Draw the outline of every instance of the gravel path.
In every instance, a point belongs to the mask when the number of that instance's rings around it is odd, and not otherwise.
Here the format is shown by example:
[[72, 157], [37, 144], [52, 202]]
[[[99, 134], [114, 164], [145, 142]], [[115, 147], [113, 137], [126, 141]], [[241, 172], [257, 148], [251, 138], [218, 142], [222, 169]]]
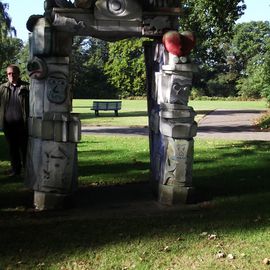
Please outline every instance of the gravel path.
[[[255, 128], [254, 122], [260, 115], [264, 111], [258, 110], [235, 110], [217, 109], [204, 117], [198, 124], [197, 138], [215, 139], [240, 140], [253, 140], [270, 141], [270, 132], [262, 132]], [[85, 134], [92, 134], [117, 135], [121, 134], [133, 136], [141, 135], [146, 136], [148, 135], [148, 127], [115, 127], [93, 126], [83, 126], [81, 131]]]
[[215, 138], [233, 140], [255, 140], [270, 141], [270, 132], [263, 132], [258, 130], [254, 125], [254, 121], [259, 117], [262, 112], [261, 110], [232, 110], [218, 109], [205, 116], [199, 123], [197, 137], [202, 138], [213, 139]]

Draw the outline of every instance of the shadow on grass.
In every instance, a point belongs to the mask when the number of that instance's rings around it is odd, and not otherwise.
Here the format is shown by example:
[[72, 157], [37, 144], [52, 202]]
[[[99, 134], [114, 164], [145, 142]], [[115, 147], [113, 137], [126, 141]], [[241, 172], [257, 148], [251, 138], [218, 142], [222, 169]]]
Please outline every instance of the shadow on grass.
[[[196, 239], [200, 242], [199, 235], [205, 231], [213, 231], [219, 235], [241, 230], [251, 233], [268, 226], [267, 220], [270, 209], [269, 192], [264, 196], [253, 196], [238, 200], [230, 200], [225, 203], [220, 203], [210, 209], [200, 208], [193, 210], [174, 208], [170, 209], [153, 206], [149, 206], [149, 202], [152, 198], [147, 199], [145, 194], [141, 190], [143, 186], [138, 184], [137, 187], [141, 196], [140, 200], [137, 192], [127, 192], [126, 187], [103, 187], [80, 191], [78, 195], [80, 199], [80, 209], [40, 213], [28, 212], [2, 213], [0, 227], [2, 233], [0, 237], [0, 266], [5, 270], [9, 265], [14, 270], [16, 262], [20, 262], [19, 269], [38, 269], [37, 265], [43, 263], [47, 269], [54, 264], [57, 270], [66, 261], [92, 261], [102, 250], [110, 252], [113, 250], [123, 257], [125, 253], [119, 247], [137, 246], [142, 248], [142, 255], [148, 248], [148, 244], [158, 236], [159, 241], [155, 248], [159, 247], [164, 239], [177, 239], [180, 235], [187, 239]], [[134, 209], [132, 202], [141, 202], [141, 208]], [[262, 217], [259, 223], [251, 222], [258, 216]], [[181, 245], [188, 244], [183, 239]], [[133, 183], [130, 188], [136, 189]], [[124, 196], [119, 202], [119, 196]], [[102, 252], [100, 256], [107, 256]], [[111, 192], [115, 192], [112, 197]], [[149, 195], [148, 191], [143, 190]]]
[[[270, 169], [269, 142], [251, 141], [233, 143], [233, 152], [222, 144], [214, 146], [218, 152], [218, 156], [211, 157], [211, 152], [208, 152], [207, 146], [198, 153], [194, 161], [193, 180], [194, 188], [199, 192], [207, 194], [213, 198], [223, 196], [237, 196], [247, 194], [252, 194], [270, 192], [270, 178], [269, 180]], [[129, 189], [133, 185], [124, 183], [134, 182], [135, 186], [137, 181], [145, 189], [149, 176], [149, 163], [141, 160], [145, 160], [147, 153], [139, 153], [134, 160], [130, 160], [126, 162], [114, 160], [105, 161], [102, 165], [98, 160], [105, 160], [102, 156], [106, 156], [112, 150], [96, 150], [84, 151], [80, 150], [79, 156], [83, 159], [83, 156], [92, 156], [94, 162], [90, 163], [80, 159], [78, 169], [80, 177], [84, 178], [83, 183], [80, 189], [83, 193], [87, 191], [91, 192], [91, 188], [95, 188], [96, 193], [100, 187], [101, 191], [100, 199], [102, 197], [104, 183], [107, 183], [106, 190], [114, 189], [114, 186], [108, 186], [112, 183], [117, 183], [118, 188], [120, 185], [123, 192], [118, 198], [125, 197], [124, 193], [129, 194]], [[8, 178], [2, 177], [0, 180], [0, 187], [1, 197], [4, 197], [6, 202], [13, 201], [8, 197], [16, 197], [20, 192], [14, 193], [8, 189], [5, 195], [5, 186], [12, 185], [20, 185], [23, 181], [22, 177]], [[106, 197], [106, 201], [110, 201], [109, 191]], [[125, 153], [119, 151], [118, 155], [120, 156]], [[229, 162], [223, 163], [224, 160], [232, 160]], [[6, 207], [9, 207], [8, 203], [4, 203]], [[89, 175], [89, 181], [86, 179]], [[13, 202], [10, 207], [14, 206]]]
[[123, 162], [115, 164], [103, 164], [89, 165], [91, 164], [81, 162], [79, 166], [79, 172], [80, 176], [86, 176], [98, 174], [97, 175], [103, 174], [106, 178], [107, 173], [109, 175], [115, 174], [120, 175], [122, 179], [126, 177], [122, 173], [127, 173], [131, 171], [134, 171], [134, 175], [138, 176], [139, 178], [140, 171], [149, 169], [149, 163], [143, 162], [136, 162], [136, 161], [132, 163], [123, 163]]
[[[261, 141], [243, 141], [245, 142], [234, 143], [230, 150], [223, 145], [217, 145], [216, 148], [219, 152], [218, 156], [211, 158], [211, 153], [207, 153], [207, 149], [205, 149], [206, 153], [198, 154], [199, 158], [195, 159], [193, 181], [195, 187], [202, 192], [211, 195], [211, 197], [222, 196], [230, 196], [262, 192], [270, 192], [270, 177], [269, 179], [270, 169], [269, 165], [270, 163], [269, 149], [270, 143]], [[229, 162], [223, 162], [227, 160]]]
[[[0, 205], [0, 209], [6, 209], [3, 211], [9, 211], [13, 212], [14, 211], [23, 211], [27, 209], [29, 209], [33, 207], [33, 192], [29, 190], [26, 189], [20, 185], [18, 185], [17, 190], [13, 190], [6, 192], [0, 191], [0, 199], [1, 197]], [[20, 179], [21, 183], [22, 183], [23, 179]], [[2, 180], [0, 184], [1, 186], [2, 182]]]
[[1, 145], [0, 150], [0, 161], [4, 161], [8, 160], [8, 149], [6, 140], [3, 133], [1, 131], [0, 134], [0, 147]]
[[[123, 243], [128, 244], [132, 241], [141, 241], [150, 240], [158, 235], [159, 239], [169, 236], [173, 239], [177, 239], [180, 233], [194, 238], [204, 231], [214, 231], [220, 233], [242, 230], [254, 231], [269, 226], [268, 220], [270, 211], [269, 148], [269, 142], [236, 142], [231, 150], [221, 144], [216, 146], [218, 153], [215, 157], [206, 148], [200, 150], [195, 159], [194, 174], [194, 187], [203, 192], [211, 192], [212, 196], [216, 198], [209, 207], [199, 206], [195, 208], [175, 207], [163, 207], [157, 204], [153, 196], [148, 182], [135, 183], [109, 186], [81, 186], [74, 196], [74, 204], [72, 209], [62, 211], [44, 212], [22, 211], [0, 211], [0, 230], [5, 233], [0, 235], [0, 269], [11, 265], [15, 267], [16, 262], [20, 261], [20, 269], [34, 269], [41, 261], [47, 266], [54, 264], [61, 265], [68, 257], [85, 256], [90, 260], [95, 257], [96, 251], [101, 247]], [[105, 164], [87, 167], [84, 163], [80, 163], [80, 172], [85, 174], [98, 175], [102, 171], [111, 170], [118, 171], [120, 175], [132, 169], [132, 164], [124, 163], [117, 164], [112, 162], [109, 166]], [[26, 205], [31, 196], [28, 192], [23, 190], [12, 193], [1, 191], [1, 201], [10, 202], [10, 208], [14, 205], [11, 198], [16, 197], [17, 203], [21, 203], [26, 199]], [[262, 217], [260, 222], [251, 222], [258, 216]], [[141, 169], [145, 170], [148, 165], [144, 162]], [[222, 163], [226, 159], [231, 159], [230, 162]], [[140, 175], [140, 167], [136, 174]]]

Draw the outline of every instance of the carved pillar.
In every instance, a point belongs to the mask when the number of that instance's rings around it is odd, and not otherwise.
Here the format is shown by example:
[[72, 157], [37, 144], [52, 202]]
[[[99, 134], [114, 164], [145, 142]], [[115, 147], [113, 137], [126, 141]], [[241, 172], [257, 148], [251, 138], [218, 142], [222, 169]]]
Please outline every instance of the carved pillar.
[[194, 121], [195, 112], [192, 107], [187, 106], [189, 96], [192, 84], [192, 73], [196, 71], [196, 67], [190, 63], [187, 57], [175, 57], [164, 48], [163, 44], [154, 42], [147, 42], [145, 45], [145, 55], [147, 72], [148, 92], [148, 101], [150, 152], [151, 178], [154, 189], [158, 196], [159, 202], [170, 205], [177, 203], [187, 203], [191, 200], [192, 186], [193, 145], [193, 137], [196, 135], [197, 125]]
[[25, 179], [26, 185], [34, 190], [34, 206], [39, 210], [62, 208], [66, 197], [70, 195], [76, 189], [77, 183], [77, 143], [80, 138], [80, 121], [77, 114], [70, 114], [72, 107], [72, 100], [69, 81], [70, 75], [70, 58], [72, 41], [72, 37], [69, 33], [52, 31], [53, 30], [45, 18], [38, 18], [34, 24], [32, 33], [30, 39], [30, 60], [27, 67], [30, 77], [30, 106], [29, 129], [29, 139], [26, 174]]

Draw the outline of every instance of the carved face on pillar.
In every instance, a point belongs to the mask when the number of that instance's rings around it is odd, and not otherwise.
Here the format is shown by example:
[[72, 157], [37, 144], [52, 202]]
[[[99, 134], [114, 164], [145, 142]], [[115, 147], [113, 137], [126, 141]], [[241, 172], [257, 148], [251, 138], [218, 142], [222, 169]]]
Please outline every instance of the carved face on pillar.
[[27, 67], [28, 72], [30, 77], [33, 79], [37, 79], [39, 80], [44, 78], [47, 76], [48, 68], [45, 61], [43, 59], [36, 57], [34, 57], [28, 62]]
[[192, 77], [178, 75], [174, 75], [160, 74], [158, 78], [158, 93], [159, 103], [167, 103], [176, 104], [187, 105], [189, 96], [190, 94], [192, 82]]
[[[64, 174], [68, 171], [67, 169], [70, 164], [69, 163], [69, 159], [68, 154], [65, 149], [59, 146], [58, 148], [52, 149], [49, 151], [45, 153], [45, 161], [44, 163], [46, 167], [43, 168], [43, 174], [42, 176], [43, 180], [43, 184], [48, 187], [62, 188], [66, 188], [65, 183], [66, 175]], [[55, 179], [59, 180], [56, 184]]]
[[191, 86], [191, 82], [187, 80], [184, 80], [175, 78], [172, 83], [171, 90], [171, 95], [170, 99], [171, 103], [181, 103], [179, 104], [185, 105], [188, 103], [188, 99], [190, 94]]
[[187, 163], [190, 162], [191, 157], [190, 154], [190, 150], [192, 146], [193, 148], [193, 142], [191, 142], [184, 140], [179, 140], [171, 138], [169, 138], [167, 144], [166, 158], [165, 171], [165, 178], [164, 176], [166, 186], [167, 185], [171, 185], [175, 184], [175, 182], [181, 183], [185, 183], [186, 181], [186, 174], [185, 176]]
[[65, 74], [59, 72], [59, 73], [50, 74], [47, 80], [47, 97], [50, 102], [58, 104], [62, 104], [66, 99], [67, 95], [67, 85], [68, 85], [66, 76], [65, 75]]

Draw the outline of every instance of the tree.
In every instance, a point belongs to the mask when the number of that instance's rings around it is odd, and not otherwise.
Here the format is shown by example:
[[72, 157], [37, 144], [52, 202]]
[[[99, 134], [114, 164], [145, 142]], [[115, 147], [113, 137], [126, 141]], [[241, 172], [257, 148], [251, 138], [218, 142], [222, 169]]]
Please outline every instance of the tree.
[[[260, 65], [264, 55], [268, 50], [269, 43], [270, 37], [270, 27], [269, 22], [257, 21], [252, 21], [252, 22], [237, 24], [234, 28], [234, 35], [231, 41], [230, 47], [227, 54], [234, 57], [235, 61], [234, 62], [234, 67], [236, 71], [240, 74], [244, 74], [248, 64], [250, 62], [251, 58], [254, 65], [256, 61]], [[252, 59], [255, 57], [257, 59]]]
[[223, 44], [226, 44], [229, 39], [233, 36], [233, 27], [237, 19], [239, 19], [243, 13], [243, 12], [246, 7], [243, 0], [233, 0], [229, 1], [225, 0], [214, 1], [210, 0], [185, 0], [183, 3], [183, 14], [180, 18], [180, 30], [191, 30], [196, 34], [197, 44], [194, 52], [194, 56], [197, 62], [204, 65], [209, 65], [212, 67], [220, 63], [220, 59], [223, 55]]
[[245, 75], [241, 77], [237, 80], [236, 85], [238, 91], [238, 95], [243, 97], [244, 98], [248, 99], [252, 98], [257, 99], [261, 97], [261, 91], [260, 91], [263, 84], [262, 71], [263, 73], [263, 66], [258, 66], [255, 59], [251, 59], [248, 63], [246, 68], [245, 71]]
[[8, 11], [8, 4], [7, 4], [0, 2], [0, 81], [1, 83], [5, 81], [6, 79], [6, 66], [11, 63], [16, 63], [17, 57], [18, 54], [23, 45], [21, 40], [16, 38], [13, 38], [13, 34], [15, 35], [16, 33], [15, 28], [11, 26], [11, 19], [8, 14], [7, 9]]
[[[220, 73], [229, 72], [229, 67], [227, 64], [226, 46], [232, 37], [234, 32], [233, 30], [236, 20], [240, 18], [246, 7], [243, 0], [230, 0], [232, 1], [222, 0], [215, 1], [209, 0], [185, 0], [183, 3], [183, 13], [180, 17], [180, 31], [186, 30], [190, 30], [194, 32], [197, 40], [195, 49], [193, 51], [192, 56], [194, 60], [200, 67], [200, 72], [195, 75], [194, 85], [198, 88], [204, 88], [206, 93], [209, 92], [207, 88], [207, 83], [209, 80], [222, 81], [224, 82], [224, 78], [218, 78]], [[226, 77], [231, 78], [231, 75]], [[230, 80], [228, 83], [231, 84]]]
[[266, 98], [268, 104], [270, 107], [270, 56], [269, 49], [264, 55], [261, 60], [261, 64], [258, 65], [258, 61], [254, 61], [250, 63], [249, 64], [246, 73], [247, 75], [240, 79], [238, 87], [240, 90], [239, 89], [239, 94], [245, 97], [259, 98], [262, 97]]
[[6, 37], [8, 34], [9, 33], [15, 30], [11, 25], [11, 20], [10, 16], [9, 16], [7, 11], [9, 7], [8, 4], [0, 2], [0, 40], [2, 43], [2, 39]]
[[95, 38], [75, 37], [73, 47], [73, 51], [72, 72], [73, 70], [72, 79], [73, 89], [75, 98], [115, 98], [117, 95], [116, 90], [108, 83], [108, 79], [104, 71], [104, 65], [108, 58], [108, 50], [106, 41], [99, 40]]
[[265, 60], [263, 66], [262, 76], [263, 80], [263, 84], [261, 90], [261, 96], [267, 99], [268, 107], [270, 107], [270, 54], [269, 50], [268, 50], [265, 55]]
[[27, 66], [29, 59], [29, 43], [23, 44], [22, 41], [21, 41], [18, 48], [19, 51], [16, 57], [16, 63], [19, 67], [21, 72], [21, 78], [26, 81], [29, 80], [28, 72], [27, 70]]
[[235, 70], [238, 74], [237, 86], [238, 94], [246, 98], [259, 98], [264, 96], [269, 87], [269, 73], [268, 75], [270, 61], [269, 60], [270, 38], [270, 26], [269, 22], [264, 22], [260, 21], [256, 22], [252, 22], [239, 24], [235, 26], [235, 34], [232, 40], [232, 45], [229, 53], [233, 56], [235, 60], [233, 65]]
[[109, 44], [109, 57], [106, 63], [105, 68], [105, 73], [109, 76], [109, 80], [114, 87], [116, 87], [122, 97], [139, 96], [146, 95], [145, 85], [146, 77], [143, 48], [143, 39], [132, 38], [134, 39], [117, 41], [117, 42]]

